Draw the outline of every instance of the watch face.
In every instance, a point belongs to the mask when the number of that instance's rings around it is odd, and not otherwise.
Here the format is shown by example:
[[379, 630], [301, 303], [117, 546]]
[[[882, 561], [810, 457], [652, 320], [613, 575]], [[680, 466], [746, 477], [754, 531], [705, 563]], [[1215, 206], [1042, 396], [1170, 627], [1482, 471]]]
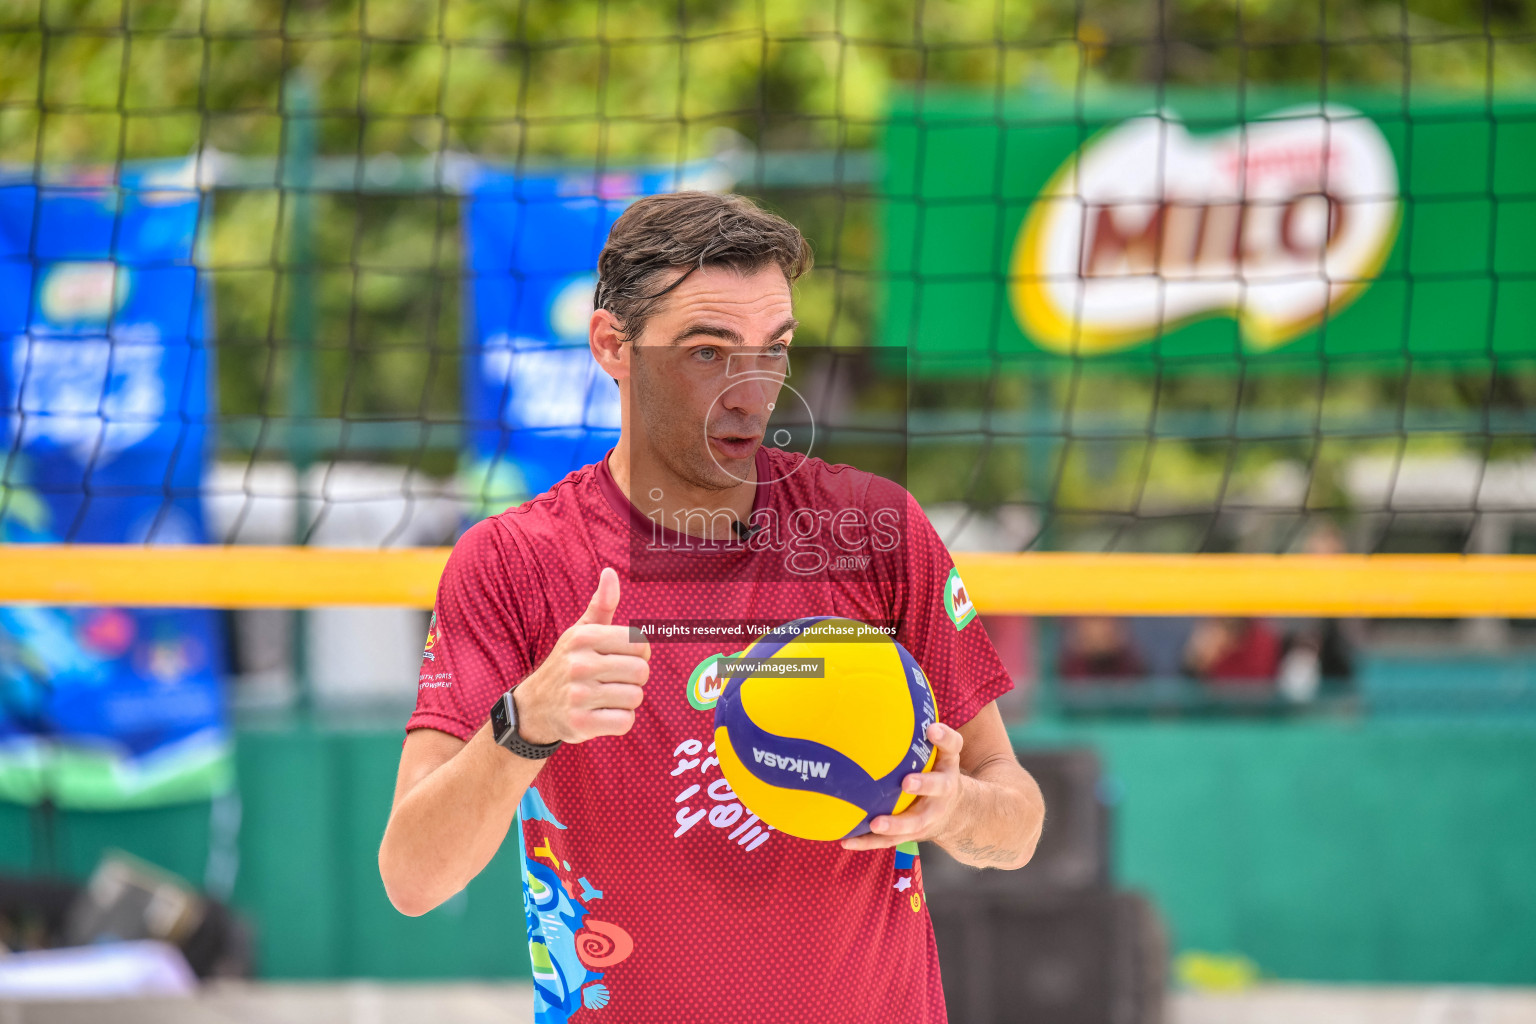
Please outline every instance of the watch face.
[[493, 737], [499, 741], [511, 727], [511, 722], [508, 710], [509, 701], [503, 697], [496, 702], [491, 713], [491, 720], [493, 731]]

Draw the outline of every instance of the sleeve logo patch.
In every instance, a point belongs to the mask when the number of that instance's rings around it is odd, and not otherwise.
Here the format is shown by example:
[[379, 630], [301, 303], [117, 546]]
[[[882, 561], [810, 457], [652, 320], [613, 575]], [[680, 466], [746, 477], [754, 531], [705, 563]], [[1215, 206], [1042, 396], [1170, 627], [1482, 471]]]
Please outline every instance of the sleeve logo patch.
[[437, 616], [434, 608], [430, 622], [424, 646], [423, 655], [424, 660], [435, 661], [434, 647], [440, 635], [437, 625]]
[[945, 610], [958, 631], [963, 629], [976, 617], [976, 610], [960, 577], [957, 568], [952, 568], [945, 582], [943, 595]]

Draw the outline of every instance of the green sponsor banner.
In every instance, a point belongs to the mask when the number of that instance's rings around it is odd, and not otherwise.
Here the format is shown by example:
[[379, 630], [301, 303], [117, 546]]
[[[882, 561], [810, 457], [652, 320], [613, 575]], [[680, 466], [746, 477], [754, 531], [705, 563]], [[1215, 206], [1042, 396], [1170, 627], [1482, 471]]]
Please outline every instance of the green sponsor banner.
[[1055, 364], [1105, 368], [1392, 366], [1409, 359], [1504, 365], [1536, 356], [1536, 101], [1482, 98], [1404, 98], [1397, 95], [1282, 91], [1126, 92], [1073, 96], [930, 91], [897, 100], [884, 141], [882, 343], [907, 348], [919, 372], [964, 373]]
[[60, 808], [79, 810], [125, 810], [207, 800], [231, 789], [234, 784], [232, 744], [227, 737], [196, 736], [140, 759], [124, 758], [111, 749], [96, 749], [77, 744], [52, 744], [39, 740], [15, 741], [0, 749], [0, 801], [35, 805], [47, 799]]

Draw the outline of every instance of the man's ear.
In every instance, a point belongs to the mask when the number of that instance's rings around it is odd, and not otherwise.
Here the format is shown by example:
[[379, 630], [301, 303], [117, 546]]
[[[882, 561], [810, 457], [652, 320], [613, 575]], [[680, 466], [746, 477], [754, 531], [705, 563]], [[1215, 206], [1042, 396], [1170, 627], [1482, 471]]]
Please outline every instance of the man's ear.
[[618, 329], [619, 321], [606, 309], [596, 309], [589, 320], [589, 345], [592, 355], [603, 371], [616, 381], [626, 378], [630, 375], [630, 345], [624, 341]]

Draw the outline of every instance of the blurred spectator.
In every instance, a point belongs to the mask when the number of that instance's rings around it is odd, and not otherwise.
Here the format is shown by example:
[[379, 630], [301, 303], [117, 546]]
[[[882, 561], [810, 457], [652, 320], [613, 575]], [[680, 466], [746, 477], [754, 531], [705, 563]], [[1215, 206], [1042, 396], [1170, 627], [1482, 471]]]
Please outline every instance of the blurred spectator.
[[1200, 620], [1192, 630], [1184, 649], [1183, 668], [1185, 673], [1197, 679], [1215, 684], [1268, 684], [1275, 680], [1281, 654], [1281, 641], [1277, 632], [1262, 620], [1230, 618]]
[[1124, 620], [1099, 615], [1068, 620], [1064, 632], [1058, 664], [1059, 676], [1065, 680], [1124, 680], [1142, 677], [1146, 674], [1146, 666], [1133, 641], [1128, 627]]
[[1015, 685], [1013, 690], [999, 697], [996, 703], [1006, 725], [1023, 722], [1028, 716], [1036, 684], [1036, 637], [1035, 620], [1026, 616], [1010, 615], [982, 614], [980, 620]]
[[[1312, 699], [1324, 682], [1347, 683], [1353, 675], [1358, 626], [1354, 620], [1324, 619], [1304, 619], [1296, 622], [1286, 638], [1278, 673], [1278, 685], [1282, 695], [1301, 703]], [[1302, 544], [1302, 553], [1312, 555], [1334, 555], [1346, 552], [1343, 534], [1334, 522], [1323, 520], [1311, 529]]]
[[1166, 616], [1132, 618], [1125, 620], [1135, 649], [1145, 664], [1147, 677], [1168, 679], [1182, 674], [1183, 652], [1186, 641], [1197, 619], [1193, 617]]
[[1282, 694], [1291, 700], [1302, 702], [1312, 699], [1324, 683], [1347, 684], [1353, 676], [1353, 653], [1355, 644], [1350, 623], [1332, 619], [1301, 620], [1287, 636], [1278, 672], [1278, 685]]

